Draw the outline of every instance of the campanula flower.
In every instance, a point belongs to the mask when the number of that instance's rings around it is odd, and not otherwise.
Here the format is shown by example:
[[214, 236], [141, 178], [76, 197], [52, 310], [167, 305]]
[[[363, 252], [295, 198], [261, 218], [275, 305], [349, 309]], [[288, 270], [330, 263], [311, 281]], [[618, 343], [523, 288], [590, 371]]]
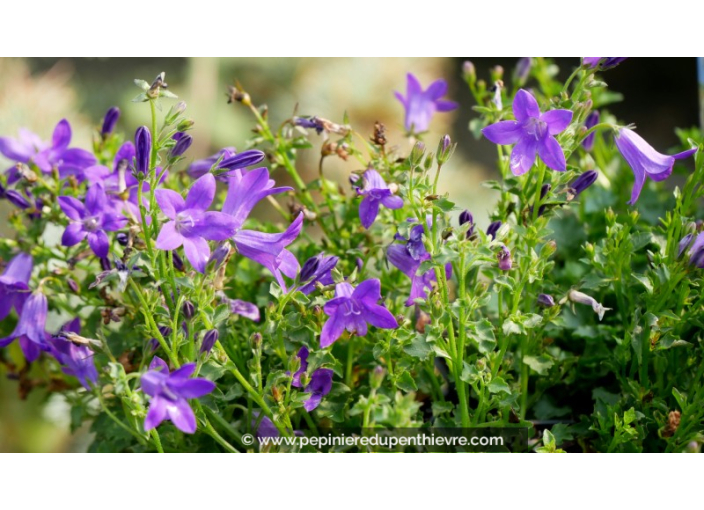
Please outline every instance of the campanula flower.
[[537, 154], [540, 158], [549, 168], [559, 171], [566, 171], [566, 163], [564, 153], [554, 136], [565, 130], [571, 122], [573, 114], [570, 110], [557, 109], [541, 113], [535, 97], [524, 89], [520, 89], [516, 94], [513, 103], [513, 112], [516, 120], [501, 121], [483, 128], [482, 132], [487, 139], [494, 143], [501, 145], [515, 144], [510, 159], [510, 168], [514, 175], [521, 175], [527, 172], [534, 164]]
[[29, 289], [28, 285], [33, 267], [33, 263], [31, 255], [24, 253], [19, 253], [11, 259], [0, 277], [0, 321], [6, 318], [13, 307], [19, 315], [26, 300], [29, 296]]
[[497, 260], [499, 269], [503, 271], [507, 271], [511, 270], [512, 266], [511, 252], [503, 243], [500, 249], [497, 253]]
[[617, 66], [629, 57], [583, 57], [583, 64], [587, 65], [593, 69], [598, 68], [602, 70], [607, 70]]
[[204, 334], [199, 352], [202, 353], [209, 353], [212, 348], [219, 338], [219, 332], [215, 329], [210, 329]]
[[135, 162], [134, 171], [138, 174], [147, 175], [149, 172], [152, 147], [152, 141], [151, 134], [148, 128], [144, 126], [140, 126], [135, 133]]
[[253, 321], [258, 322], [260, 321], [260, 313], [259, 309], [255, 304], [238, 299], [232, 299], [226, 298], [225, 302], [229, 305], [231, 313], [245, 317]]
[[[69, 148], [72, 136], [71, 127], [67, 120], [63, 119], [56, 126], [53, 133], [51, 144], [44, 142], [36, 135], [26, 130], [20, 130], [20, 135], [18, 139], [13, 139], [5, 137], [0, 137], [0, 153], [12, 161], [26, 163], [33, 163], [44, 173], [51, 173], [54, 169], [58, 170], [60, 178], [65, 178], [74, 174], [79, 180], [83, 179], [82, 171], [96, 162], [95, 157], [90, 152], [77, 148]], [[10, 171], [9, 183], [14, 182], [20, 178], [16, 172]]]
[[634, 173], [635, 180], [629, 205], [633, 205], [638, 199], [647, 177], [657, 181], [666, 180], [671, 174], [676, 160], [687, 158], [696, 152], [698, 148], [693, 148], [674, 155], [665, 155], [659, 153], [635, 132], [627, 128], [620, 128], [615, 138], [616, 146], [628, 163]]
[[71, 321], [63, 325], [58, 333], [53, 336], [49, 336], [49, 351], [57, 360], [62, 365], [62, 369], [65, 374], [76, 377], [79, 381], [86, 389], [90, 390], [89, 382], [96, 384], [98, 379], [98, 373], [95, 367], [93, 351], [86, 345], [79, 345], [71, 341], [64, 336], [67, 333], [80, 334], [80, 319], [76, 318]]
[[439, 79], [434, 82], [424, 91], [418, 79], [412, 74], [408, 72], [407, 77], [407, 88], [405, 97], [399, 92], [395, 93], [396, 98], [401, 102], [405, 110], [405, 128], [408, 133], [421, 133], [427, 131], [431, 120], [435, 112], [450, 112], [458, 107], [457, 102], [441, 99], [447, 92], [447, 82], [443, 79]]
[[109, 241], [106, 231], [116, 231], [123, 227], [127, 220], [123, 215], [114, 212], [109, 208], [105, 191], [101, 183], [96, 183], [89, 187], [85, 200], [85, 205], [75, 198], [67, 196], [61, 196], [57, 199], [62, 210], [71, 221], [63, 233], [62, 246], [74, 246], [86, 238], [90, 247], [97, 256], [101, 258], [107, 257], [109, 250]]
[[469, 227], [466, 233], [466, 237], [467, 239], [471, 238], [474, 233], [475, 224], [474, 223], [473, 216], [468, 210], [464, 210], [459, 216], [459, 224], [462, 225], [469, 223]]
[[594, 311], [598, 316], [600, 322], [603, 318], [605, 312], [611, 310], [610, 308], [606, 308], [595, 299], [594, 298], [583, 293], [575, 290], [571, 290], [568, 294], [568, 299], [573, 302], [581, 304], [585, 304], [591, 306]]
[[398, 209], [403, 207], [403, 200], [399, 197], [393, 194], [379, 173], [373, 169], [368, 169], [363, 176], [364, 187], [357, 190], [358, 194], [364, 197], [359, 206], [359, 214], [360, 220], [363, 226], [368, 229], [374, 222], [379, 212], [380, 203], [390, 209]]
[[489, 236], [493, 241], [496, 237], [496, 235], [498, 231], [501, 227], [503, 222], [499, 221], [493, 221], [487, 228], [486, 234], [488, 238]]
[[689, 246], [691, 243], [691, 248], [689, 248], [689, 263], [699, 268], [704, 268], [704, 233], [699, 233], [692, 243], [693, 234], [689, 234], [680, 241], [678, 248], [678, 256], [681, 256], [682, 254]]
[[26, 359], [30, 363], [36, 360], [39, 356], [41, 351], [47, 349], [46, 335], [45, 328], [48, 309], [48, 304], [46, 296], [40, 291], [36, 291], [27, 298], [22, 308], [19, 320], [13, 332], [10, 336], [0, 339], [0, 347], [5, 347], [17, 339]]
[[222, 148], [218, 153], [203, 159], [194, 161], [188, 168], [188, 173], [193, 179], [198, 178], [210, 171], [211, 169], [220, 158], [225, 159], [237, 153], [234, 147]]
[[591, 170], [585, 172], [575, 179], [568, 187], [568, 199], [572, 200], [581, 194], [585, 190], [589, 187], [596, 181], [598, 177], [598, 172]]
[[333, 344], [342, 334], [346, 330], [359, 336], [366, 336], [368, 324], [379, 328], [390, 329], [397, 328], [398, 324], [393, 315], [383, 306], [376, 304], [381, 298], [381, 287], [379, 279], [370, 279], [360, 283], [356, 288], [347, 282], [336, 284], [335, 297], [325, 304], [324, 311], [329, 317], [322, 329], [320, 339], [320, 348], [325, 348]]
[[[593, 110], [587, 117], [585, 121], [585, 127], [587, 130], [592, 128], [598, 124], [600, 119], [600, 114], [598, 110]], [[583, 140], [582, 145], [585, 150], [590, 151], [592, 150], [595, 142], [596, 132], [592, 132]]]
[[322, 252], [314, 257], [308, 259], [301, 270], [299, 277], [300, 282], [303, 284], [298, 290], [307, 295], [315, 291], [317, 284], [320, 283], [323, 287], [334, 283], [331, 272], [338, 262], [338, 257], [332, 256], [325, 256]]
[[193, 177], [199, 177], [210, 171], [213, 166], [217, 163], [218, 159], [222, 158], [214, 172], [218, 180], [225, 182], [233, 175], [234, 171], [238, 170], [242, 173], [247, 173], [241, 170], [259, 163], [265, 158], [265, 154], [261, 151], [253, 149], [238, 153], [232, 148], [221, 149], [219, 153], [208, 158], [194, 162], [189, 168], [188, 173]]
[[207, 240], [224, 241], [233, 235], [236, 229], [235, 220], [227, 214], [221, 212], [207, 211], [215, 196], [216, 186], [215, 177], [211, 174], [207, 174], [195, 181], [189, 192], [186, 199], [173, 190], [163, 189], [156, 190], [155, 194], [157, 202], [165, 216], [171, 220], [162, 226], [156, 242], [156, 248], [163, 250], [174, 250], [183, 245], [186, 256], [193, 267], [199, 272], [204, 273], [210, 254], [210, 250]]
[[149, 408], [144, 424], [144, 429], [148, 431], [156, 427], [165, 420], [171, 420], [176, 427], [183, 432], [191, 434], [196, 431], [196, 419], [187, 399], [198, 398], [212, 392], [215, 388], [215, 384], [210, 380], [203, 378], [190, 378], [196, 367], [196, 363], [188, 363], [172, 373], [170, 373], [166, 362], [158, 357], [154, 357], [147, 372], [141, 376], [141, 386], [143, 391], [151, 397]]
[[681, 257], [684, 252], [690, 245], [694, 236], [692, 235], [694, 234], [690, 233], [686, 235], [679, 241], [678, 246], [678, 258]]
[[103, 122], [101, 130], [101, 135], [105, 138], [113, 132], [116, 125], [119, 119], [120, 115], [120, 109], [117, 107], [111, 107], [106, 113]]
[[192, 137], [186, 133], [177, 132], [171, 137], [177, 142], [171, 149], [169, 153], [169, 158], [174, 158], [182, 156], [191, 145], [193, 141]]
[[538, 295], [537, 300], [538, 304], [542, 306], [547, 308], [552, 307], [554, 307], [556, 303], [555, 304], [554, 298], [550, 295], [542, 293]]
[[11, 203], [17, 207], [21, 209], [27, 209], [31, 207], [31, 204], [27, 198], [23, 194], [16, 190], [12, 189], [7, 189], [0, 184], [0, 199], [7, 199]]
[[[316, 370], [311, 374], [309, 382], [304, 388], [304, 392], [311, 393], [310, 397], [303, 401], [304, 407], [308, 413], [318, 407], [323, 397], [329, 393], [332, 387], [333, 370], [329, 369], [321, 368]], [[307, 372], [309, 351], [304, 345], [297, 354], [301, 364], [299, 369], [293, 376], [291, 386], [298, 388], [302, 388], [301, 375]]]

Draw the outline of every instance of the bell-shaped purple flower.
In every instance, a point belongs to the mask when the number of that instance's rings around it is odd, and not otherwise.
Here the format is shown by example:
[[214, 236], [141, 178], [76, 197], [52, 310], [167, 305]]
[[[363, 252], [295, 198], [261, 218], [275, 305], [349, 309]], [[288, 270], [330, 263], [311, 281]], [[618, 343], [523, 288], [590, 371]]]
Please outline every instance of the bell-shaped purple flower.
[[108, 206], [108, 202], [102, 183], [97, 183], [90, 186], [86, 195], [85, 204], [75, 198], [67, 196], [61, 196], [57, 199], [62, 210], [71, 221], [63, 233], [62, 246], [74, 246], [86, 238], [90, 247], [97, 256], [101, 258], [107, 257], [109, 250], [109, 240], [105, 231], [116, 231], [123, 227], [127, 220], [123, 215], [115, 213]]
[[228, 185], [228, 192], [222, 209], [223, 213], [230, 215], [235, 219], [236, 228], [241, 228], [249, 215], [258, 202], [268, 196], [292, 190], [291, 186], [274, 188], [275, 182], [269, 178], [268, 168], [262, 167], [244, 173], [239, 169], [235, 169], [229, 174]]
[[322, 252], [314, 257], [308, 259], [301, 270], [299, 277], [300, 282], [303, 284], [298, 290], [307, 295], [314, 292], [318, 283], [324, 286], [330, 285], [334, 283], [331, 273], [338, 261], [338, 257], [332, 256], [325, 256]]
[[176, 427], [183, 432], [191, 434], [196, 431], [196, 419], [187, 399], [198, 398], [210, 393], [215, 389], [215, 384], [210, 380], [203, 378], [190, 378], [196, 367], [196, 363], [187, 363], [171, 374], [166, 363], [162, 358], [154, 357], [147, 372], [141, 376], [141, 386], [143, 391], [151, 397], [149, 409], [144, 424], [144, 429], [148, 431], [158, 426], [165, 420], [171, 420]]
[[10, 336], [0, 339], [0, 347], [5, 347], [17, 339], [26, 359], [30, 363], [36, 360], [39, 356], [41, 351], [48, 348], [46, 340], [45, 326], [48, 309], [48, 304], [46, 296], [40, 291], [36, 291], [27, 298], [22, 308], [19, 320], [13, 332]]
[[149, 129], [145, 126], [140, 126], [135, 133], [135, 172], [146, 176], [149, 172], [152, 147], [152, 138]]
[[598, 172], [591, 170], [585, 172], [578, 177], [569, 185], [568, 189], [569, 197], [568, 195], [569, 200], [573, 200], [589, 187], [597, 180], [598, 176]]
[[106, 113], [103, 122], [101, 132], [102, 136], [105, 137], [112, 133], [119, 119], [120, 115], [120, 109], [117, 107], [111, 107]]
[[359, 284], [356, 288], [345, 282], [336, 285], [335, 297], [325, 304], [324, 311], [329, 317], [322, 329], [320, 339], [321, 348], [326, 348], [336, 341], [342, 334], [346, 330], [359, 336], [365, 336], [368, 329], [368, 324], [379, 328], [390, 329], [397, 328], [398, 324], [393, 315], [383, 306], [376, 304], [381, 298], [381, 287], [379, 279], [369, 279]]
[[0, 199], [7, 199], [11, 203], [17, 207], [21, 209], [27, 209], [31, 207], [31, 204], [27, 198], [23, 195], [19, 191], [11, 189], [7, 189], [0, 184]]
[[8, 264], [0, 277], [0, 321], [6, 318], [13, 307], [19, 315], [27, 298], [29, 297], [29, 289], [28, 285], [31, 275], [33, 267], [33, 263], [31, 255], [24, 253], [18, 253]]
[[[311, 375], [310, 380], [303, 391], [312, 395], [303, 402], [305, 410], [310, 412], [319, 406], [323, 396], [329, 393], [332, 387], [333, 370], [322, 368], [314, 371]], [[297, 354], [301, 363], [299, 370], [294, 373], [291, 385], [297, 388], [302, 388], [301, 375], [307, 372], [309, 351], [304, 345]]]
[[393, 194], [379, 173], [373, 169], [368, 169], [363, 176], [364, 185], [362, 189], [358, 189], [358, 194], [364, 197], [359, 206], [359, 214], [360, 220], [363, 226], [368, 229], [374, 222], [379, 212], [380, 203], [390, 209], [398, 209], [403, 207], [403, 200], [399, 197]]
[[226, 301], [230, 308], [231, 313], [242, 316], [256, 322], [260, 322], [260, 313], [259, 309], [255, 304], [238, 299], [232, 299], [226, 298]]
[[[588, 116], [585, 122], [585, 127], [587, 130], [592, 128], [598, 124], [600, 118], [600, 114], [598, 110], [593, 110]], [[582, 145], [585, 150], [590, 151], [593, 149], [595, 139], [596, 135], [596, 132], [592, 132], [583, 140]]]
[[634, 131], [626, 128], [620, 128], [615, 138], [616, 146], [628, 163], [634, 173], [635, 180], [629, 205], [633, 205], [638, 199], [647, 177], [657, 181], [665, 180], [671, 175], [675, 161], [681, 159], [686, 158], [696, 153], [697, 147], [670, 156], [659, 153]]
[[176, 144], [171, 148], [169, 155], [172, 158], [181, 157], [191, 145], [193, 141], [192, 137], [184, 133], [178, 132], [171, 137], [176, 140]]
[[236, 154], [236, 151], [234, 147], [229, 147], [222, 149], [216, 154], [204, 159], [194, 161], [188, 169], [188, 174], [193, 178], [198, 178], [208, 173], [215, 164], [219, 158], [226, 159]]
[[447, 92], [447, 82], [443, 79], [439, 79], [434, 82], [424, 91], [421, 85], [417, 78], [412, 73], [407, 73], [407, 88], [405, 97], [399, 92], [395, 93], [396, 98], [401, 102], [405, 110], [405, 128], [408, 133], [421, 133], [427, 131], [433, 115], [437, 112], [448, 112], [455, 109], [459, 106], [456, 102], [443, 99]]
[[95, 385], [98, 379], [98, 373], [95, 367], [93, 351], [87, 345], [78, 345], [70, 341], [63, 336], [64, 333], [69, 333], [80, 334], [80, 319], [76, 318], [71, 321], [63, 325], [57, 335], [48, 337], [49, 347], [49, 351], [63, 367], [62, 369], [64, 373], [70, 376], [76, 377], [79, 381], [86, 389], [90, 390], [89, 382]]
[[236, 223], [232, 217], [221, 212], [207, 211], [215, 196], [216, 186], [215, 177], [211, 174], [206, 174], [195, 182], [189, 191], [186, 199], [173, 190], [160, 189], [155, 192], [156, 199], [163, 213], [170, 220], [162, 226], [156, 242], [156, 248], [163, 250], [175, 250], [183, 244], [186, 256], [194, 268], [199, 272], [204, 273], [210, 254], [210, 250], [207, 240], [224, 241], [233, 235], [236, 229]]
[[482, 132], [487, 139], [494, 143], [501, 145], [516, 144], [511, 154], [510, 161], [510, 168], [514, 175], [521, 175], [530, 170], [534, 163], [537, 154], [548, 167], [558, 171], [566, 171], [566, 163], [564, 152], [554, 136], [565, 130], [571, 122], [573, 114], [570, 110], [557, 109], [541, 113], [535, 97], [524, 89], [520, 89], [516, 94], [513, 103], [513, 112], [516, 120], [501, 121], [483, 128]]

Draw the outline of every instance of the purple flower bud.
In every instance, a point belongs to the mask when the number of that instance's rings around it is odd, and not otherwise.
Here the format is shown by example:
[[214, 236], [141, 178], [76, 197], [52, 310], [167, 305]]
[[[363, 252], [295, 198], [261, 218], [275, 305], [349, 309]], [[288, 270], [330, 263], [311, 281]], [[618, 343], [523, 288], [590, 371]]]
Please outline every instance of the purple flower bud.
[[129, 241], [129, 235], [126, 233], [121, 232], [115, 235], [115, 237], [118, 243], [122, 246], [127, 246], [127, 245]]
[[355, 261], [358, 271], [361, 271], [364, 265], [364, 261], [359, 257], [357, 257]]
[[476, 72], [474, 64], [468, 60], [463, 63], [462, 71], [463, 69], [463, 75], [466, 81], [473, 82], [476, 78]]
[[[540, 199], [541, 203], [547, 194], [548, 194], [552, 187], [550, 184], [547, 183], [542, 185], [540, 195]], [[541, 205], [538, 211], [538, 216], [542, 216], [544, 214], [546, 207], [546, 205]], [[532, 212], [532, 208], [531, 206], [531, 210]]]
[[351, 173], [348, 179], [349, 179], [350, 184], [353, 186], [361, 179], [361, 176], [360, 175], [355, 173]]
[[214, 264], [214, 269], [218, 269], [232, 249], [228, 242], [223, 242], [213, 251], [209, 259], [208, 264]]
[[441, 139], [438, 146], [436, 157], [437, 162], [441, 165], [448, 161], [452, 155], [454, 151], [454, 147], [451, 141], [450, 135], [445, 134]]
[[411, 151], [410, 158], [410, 162], [412, 166], [416, 166], [420, 165], [426, 149], [425, 144], [421, 141], [416, 142], [416, 143]]
[[223, 169], [232, 170], [244, 168], [259, 163], [264, 159], [265, 155], [262, 151], [256, 150], [248, 150], [225, 159], [221, 162], [218, 168]]
[[172, 257], [174, 268], [182, 272], [185, 270], [185, 266], [183, 261], [176, 251], [172, 251]]
[[490, 236], [493, 241], [496, 237], [496, 234], [501, 227], [502, 226], [502, 222], [500, 221], [496, 221], [491, 223], [488, 227], [486, 233], [488, 238]]
[[147, 347], [150, 353], [152, 353], [156, 352], [160, 345], [159, 341], [155, 338], [151, 338], [147, 343]]
[[680, 258], [684, 252], [690, 245], [692, 241], [693, 237], [693, 236], [692, 232], [681, 239], [678, 245], [678, 258]]
[[293, 121], [294, 125], [308, 129], [316, 129], [317, 134], [321, 134], [324, 129], [324, 125], [317, 117], [313, 116], [311, 117], [294, 117]]
[[219, 338], [218, 330], [212, 329], [207, 331], [203, 337], [202, 344], [201, 343], [200, 353], [209, 353], [212, 348]]
[[553, 297], [551, 295], [545, 294], [539, 294], [537, 298], [537, 300], [538, 304], [544, 307], [551, 307], [555, 306], [555, 302]]
[[497, 254], [498, 267], [503, 271], [509, 271], [512, 267], [512, 262], [510, 250], [506, 246], [502, 244], [502, 246], [500, 250]]
[[300, 278], [299, 278], [301, 282], [306, 282], [314, 275], [318, 268], [320, 261], [320, 256], [315, 256], [308, 259], [304, 264], [300, 272]]
[[142, 126], [137, 129], [135, 136], [136, 165], [135, 169], [137, 173], [145, 175], [149, 172], [152, 144], [151, 134], [148, 128], [144, 126]]
[[459, 224], [462, 225], [469, 223], [470, 225], [465, 237], [469, 238], [473, 235], [474, 231], [474, 225], [473, 216], [468, 210], [464, 210], [459, 217]]
[[102, 127], [101, 132], [102, 136], [105, 137], [112, 133], [120, 116], [120, 109], [117, 107], [111, 107], [106, 113], [104, 118]]
[[41, 218], [41, 212], [44, 205], [43, 199], [37, 198], [35, 200], [35, 205], [33, 211], [28, 214], [29, 218], [33, 220], [37, 220], [37, 219]]
[[570, 194], [572, 199], [576, 198], [580, 194], [594, 183], [598, 177], [598, 173], [592, 170], [588, 170], [582, 174], [570, 184], [569, 189]]
[[158, 326], [158, 329], [161, 334], [164, 338], [170, 337], [173, 331], [171, 327], [161, 325], [163, 326]]
[[[598, 124], [600, 118], [600, 114], [598, 110], [593, 110], [588, 116], [585, 122], [585, 127], [587, 130], [593, 127]], [[594, 142], [595, 140], [596, 132], [592, 132], [583, 140], [582, 145], [585, 150], [590, 151], [593, 149]]]
[[524, 57], [518, 60], [516, 67], [515, 74], [515, 78], [518, 83], [522, 84], [526, 81], [529, 76], [532, 65], [532, 61], [531, 57]]
[[109, 271], [112, 269], [112, 265], [110, 261], [107, 257], [102, 257], [104, 258], [100, 258], [100, 260], [101, 268], [105, 271]]
[[183, 314], [186, 319], [192, 319], [195, 313], [195, 308], [192, 302], [188, 300], [186, 300], [183, 304], [181, 310]]
[[78, 284], [73, 279], [69, 278], [67, 280], [67, 284], [70, 289], [73, 293], [78, 293], [79, 289]]
[[172, 148], [170, 152], [170, 157], [174, 158], [182, 156], [191, 145], [193, 141], [192, 136], [182, 133], [176, 133], [172, 138], [176, 140], [176, 144]]
[[27, 209], [32, 206], [29, 201], [19, 192], [15, 190], [7, 190], [4, 194], [6, 199], [11, 203], [17, 207], [23, 209]]

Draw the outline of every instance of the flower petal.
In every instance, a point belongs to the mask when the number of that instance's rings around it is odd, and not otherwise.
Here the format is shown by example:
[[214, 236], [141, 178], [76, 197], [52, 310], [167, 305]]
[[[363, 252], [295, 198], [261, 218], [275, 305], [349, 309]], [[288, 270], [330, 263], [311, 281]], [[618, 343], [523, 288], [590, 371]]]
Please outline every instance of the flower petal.
[[213, 382], [205, 378], [183, 379], [174, 379], [172, 376], [167, 383], [167, 386], [180, 396], [187, 399], [198, 398], [212, 392], [216, 386]]
[[320, 337], [320, 347], [325, 348], [333, 344], [341, 336], [345, 329], [345, 317], [342, 310], [338, 310], [329, 317], [322, 329]]
[[79, 243], [86, 237], [87, 233], [85, 230], [83, 230], [82, 224], [78, 223], [70, 223], [66, 228], [62, 236], [62, 245], [68, 247], [73, 246]]
[[424, 93], [431, 99], [435, 100], [439, 99], [447, 93], [448, 87], [446, 80], [442, 79], [438, 79], [431, 84], [429, 86]]
[[520, 89], [514, 98], [513, 105], [513, 112], [517, 121], [524, 122], [531, 118], [536, 118], [540, 117], [540, 110], [537, 101], [534, 96], [524, 89]]
[[404, 204], [402, 198], [398, 196], [394, 195], [390, 195], [382, 197], [381, 202], [386, 208], [394, 210], [402, 208]]
[[212, 203], [215, 195], [216, 187], [216, 183], [215, 178], [212, 174], [208, 173], [195, 181], [189, 192], [185, 202], [185, 209], [195, 209], [203, 211], [207, 210]]
[[441, 100], [439, 99], [435, 101], [435, 107], [438, 112], [447, 112], [455, 110], [459, 107], [459, 103], [454, 101], [446, 100]]
[[379, 210], [379, 206], [380, 202], [370, 196], [366, 196], [361, 202], [359, 206], [359, 214], [360, 220], [362, 225], [367, 229], [373, 224], [378, 214]]
[[191, 434], [196, 431], [196, 419], [194, 414], [188, 403], [185, 399], [181, 399], [175, 402], [167, 402], [167, 414], [168, 416], [176, 427], [183, 432]]
[[167, 416], [166, 401], [163, 397], [156, 397], [151, 400], [148, 412], [143, 425], [146, 432], [159, 426]]
[[233, 217], [223, 213], [214, 211], [204, 212], [203, 216], [196, 222], [195, 231], [202, 237], [209, 240], [222, 241], [226, 240], [232, 237], [239, 226]]
[[566, 163], [564, 154], [561, 147], [557, 141], [553, 136], [547, 135], [538, 143], [538, 154], [545, 164], [550, 168], [557, 171], [566, 171]]
[[65, 196], [59, 196], [58, 199], [59, 205], [62, 210], [67, 217], [73, 220], [81, 220], [85, 215], [85, 209], [84, 205], [80, 201], [73, 197]]
[[176, 230], [176, 224], [174, 221], [170, 221], [163, 225], [156, 241], [156, 247], [161, 250], [175, 250], [183, 244], [184, 237]]
[[96, 183], [90, 186], [86, 194], [85, 205], [86, 210], [92, 215], [96, 215], [103, 212], [106, 208], [107, 200], [104, 188], [102, 183]]
[[398, 327], [397, 321], [389, 310], [382, 306], [374, 304], [365, 306], [364, 319], [373, 326], [386, 329], [393, 329]]
[[537, 143], [535, 139], [526, 137], [521, 139], [513, 148], [510, 158], [510, 166], [511, 170], [514, 175], [522, 175], [529, 171], [534, 164], [537, 148]]
[[183, 243], [186, 256], [194, 269], [203, 274], [205, 273], [205, 269], [210, 256], [210, 249], [206, 240], [197, 236], [195, 237], [183, 237]]
[[63, 151], [67, 149], [70, 143], [72, 134], [70, 124], [66, 119], [62, 119], [56, 126], [53, 132], [52, 139], [52, 148], [58, 151]]
[[194, 373], [196, 368], [196, 364], [191, 362], [192, 363], [187, 363], [178, 369], [174, 371], [171, 375], [172, 378], [179, 378], [186, 379]]
[[356, 300], [371, 304], [376, 304], [381, 298], [381, 285], [379, 279], [373, 278], [361, 282], [354, 290], [351, 297]]
[[155, 198], [160, 208], [164, 215], [171, 219], [175, 219], [177, 214], [186, 208], [185, 202], [182, 196], [178, 193], [172, 190], [166, 189], [159, 189], [155, 191]]
[[106, 233], [102, 230], [97, 231], [88, 233], [87, 237], [88, 243], [91, 248], [96, 255], [101, 258], [107, 257], [109, 250], [109, 240]]
[[496, 144], [505, 145], [516, 143], [520, 140], [522, 132], [521, 123], [517, 121], [502, 121], [490, 125], [482, 129], [482, 134], [490, 141]]
[[551, 135], [557, 135], [566, 129], [569, 125], [573, 116], [573, 112], [569, 110], [561, 109], [551, 110], [542, 114], [539, 119], [548, 125], [548, 133]]

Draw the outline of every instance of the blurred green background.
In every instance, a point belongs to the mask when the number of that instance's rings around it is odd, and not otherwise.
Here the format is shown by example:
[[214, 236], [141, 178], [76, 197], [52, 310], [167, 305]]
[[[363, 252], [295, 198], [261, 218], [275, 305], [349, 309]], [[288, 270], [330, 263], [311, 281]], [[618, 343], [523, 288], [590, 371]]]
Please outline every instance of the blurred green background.
[[[136, 77], [150, 82], [163, 70], [171, 91], [188, 104], [187, 115], [194, 120], [193, 145], [187, 154], [189, 161], [210, 155], [226, 145], [242, 149], [252, 133], [253, 118], [240, 104], [227, 104], [226, 86], [238, 80], [257, 104], [267, 103], [273, 126], [290, 117], [296, 108], [299, 115], [316, 115], [340, 123], [346, 111], [354, 128], [362, 134], [371, 134], [375, 120], [385, 123], [390, 144], [397, 146], [402, 153], [410, 148], [403, 134], [403, 109], [392, 93], [405, 90], [407, 72], [414, 72], [424, 86], [438, 78], [445, 78], [450, 86], [448, 97], [461, 103], [459, 111], [436, 115], [425, 141], [431, 148], [445, 132], [459, 143], [458, 150], [441, 175], [440, 191], [451, 193], [453, 201], [471, 210], [480, 226], [485, 226], [495, 199], [494, 192], [480, 186], [481, 181], [498, 177], [494, 171], [495, 147], [485, 141], [473, 139], [467, 129], [474, 105], [461, 77], [462, 59], [369, 59], [337, 58], [331, 59], [235, 58], [41, 59], [0, 59], [0, 136], [16, 136], [19, 127], [26, 127], [47, 140], [59, 119], [67, 118], [73, 127], [73, 144], [90, 149], [94, 130], [99, 127], [104, 111], [117, 104], [123, 112], [118, 127], [130, 139], [138, 126], [149, 122], [149, 107], [131, 101], [140, 91], [132, 83]], [[627, 101], [609, 107], [620, 118], [637, 124], [641, 134], [662, 152], [677, 141], [672, 129], [698, 123], [696, 60], [692, 59], [632, 59], [604, 75], [612, 89], [624, 93]], [[86, 427], [71, 435], [69, 408], [57, 393], [49, 398], [42, 390], [33, 390], [25, 400], [20, 400], [16, 381], [8, 380], [0, 367], [0, 451], [84, 451], [91, 440]], [[479, 78], [488, 79], [490, 67], [502, 65], [509, 80], [517, 58], [483, 59], [469, 57], [475, 64]], [[304, 179], [315, 179], [321, 138], [314, 134], [310, 137], [315, 147], [297, 162]], [[358, 168], [358, 162], [327, 158], [325, 175], [344, 184], [350, 171]], [[564, 77], [580, 62], [576, 59], [555, 59]], [[0, 219], [6, 216], [10, 207], [0, 201]], [[273, 175], [279, 184], [288, 184], [286, 174]], [[0, 221], [0, 236], [14, 235]], [[266, 214], [266, 207], [254, 213]]]

